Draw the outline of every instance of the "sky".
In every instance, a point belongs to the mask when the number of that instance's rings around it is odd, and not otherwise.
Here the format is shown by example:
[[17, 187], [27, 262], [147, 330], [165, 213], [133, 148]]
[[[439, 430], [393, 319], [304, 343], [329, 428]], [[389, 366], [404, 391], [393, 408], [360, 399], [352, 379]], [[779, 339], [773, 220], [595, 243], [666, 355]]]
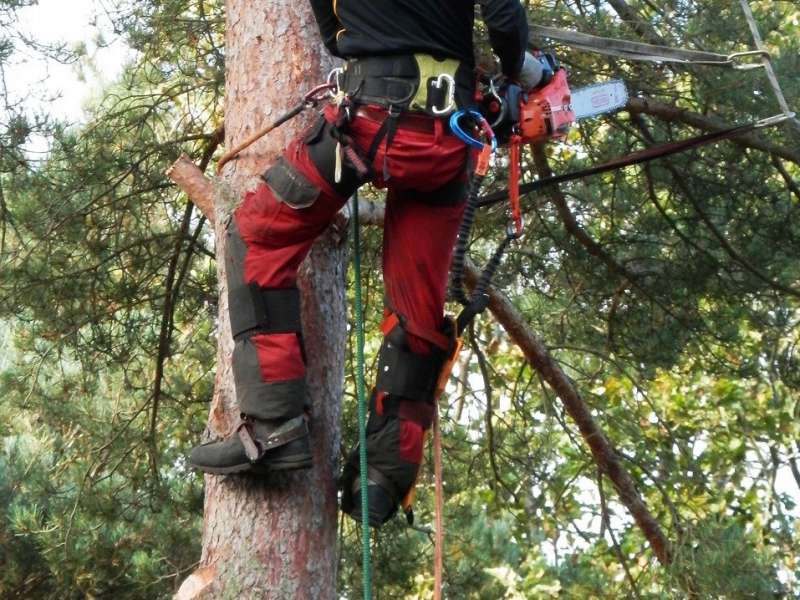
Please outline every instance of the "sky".
[[[114, 80], [131, 53], [122, 40], [115, 36], [110, 22], [103, 7], [103, 0], [39, 0], [37, 5], [21, 9], [18, 14], [19, 19], [17, 27], [22, 34], [45, 44], [66, 43], [70, 49], [85, 43], [88, 57], [75, 64], [60, 64], [20, 45], [6, 69], [6, 78], [12, 98], [25, 99], [32, 111], [46, 112], [56, 118], [73, 123], [81, 122], [83, 103], [104, 84]], [[102, 37], [105, 43], [100, 47], [97, 42]]]

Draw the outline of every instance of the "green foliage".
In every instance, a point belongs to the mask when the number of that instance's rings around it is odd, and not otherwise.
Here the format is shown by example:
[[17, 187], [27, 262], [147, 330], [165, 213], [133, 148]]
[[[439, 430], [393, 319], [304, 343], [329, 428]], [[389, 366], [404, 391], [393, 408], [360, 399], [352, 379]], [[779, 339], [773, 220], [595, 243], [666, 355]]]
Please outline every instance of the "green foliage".
[[685, 542], [676, 548], [675, 560], [670, 570], [670, 576], [680, 589], [691, 589], [701, 597], [771, 599], [780, 594], [781, 588], [776, 582], [775, 558], [769, 549], [759, 548], [752, 535], [747, 535], [742, 526], [734, 524], [727, 525], [709, 520], [699, 524], [687, 538], [692, 542]]
[[[473, 334], [489, 360], [485, 378], [474, 343], [467, 343], [442, 406], [446, 460], [446, 597], [475, 599], [602, 598], [790, 598], [800, 592], [800, 517], [798, 329], [800, 166], [789, 159], [725, 142], [679, 157], [562, 186], [562, 195], [527, 198], [527, 234], [512, 250], [497, 279], [576, 385], [631, 473], [645, 501], [674, 544], [675, 562], [660, 568], [609, 481], [603, 477], [559, 401], [490, 317], [480, 319]], [[73, 130], [16, 111], [0, 126], [0, 347], [0, 596], [4, 598], [168, 597], [199, 557], [203, 480], [185, 470], [183, 452], [200, 436], [214, 385], [216, 278], [210, 231], [185, 198], [168, 185], [162, 171], [182, 151], [204, 166], [212, 162], [222, 118], [224, 21], [221, 2], [118, 1], [110, 14], [137, 57], [91, 107], [87, 125]], [[558, 48], [575, 87], [606, 77], [623, 77], [634, 92], [733, 124], [778, 112], [763, 74], [705, 67], [640, 64]], [[750, 35], [736, 1], [629, 3], [643, 21], [637, 26], [613, 10], [625, 3], [529, 2], [531, 21], [632, 40], [658, 36], [667, 44], [731, 52], [751, 47]], [[380, 599], [432, 597], [432, 477], [424, 471], [415, 504], [417, 531], [395, 519], [375, 540], [375, 585]], [[544, 157], [556, 172], [576, 169], [643, 147], [648, 141], [686, 138], [697, 131], [675, 120], [625, 113], [580, 124], [563, 144], [547, 145]], [[800, 12], [793, 3], [751, 2], [790, 104], [800, 99]], [[380, 345], [380, 232], [367, 229], [364, 273], [371, 357]], [[340, 593], [344, 599], [360, 597], [358, 526], [341, 521]], [[488, 257], [506, 224], [503, 209], [483, 213], [470, 251], [476, 259]], [[342, 426], [345, 450], [356, 441], [352, 358], [349, 354]], [[54, 149], [42, 165], [32, 163], [21, 148], [34, 132], [48, 134]], [[0, 1], [0, 62], [13, 22], [10, 11], [25, 2]], [[785, 126], [760, 133], [774, 145], [796, 151], [798, 136]], [[526, 178], [538, 169], [532, 152], [525, 153]], [[488, 188], [505, 185], [500, 169]]]
[[[14, 157], [2, 153], [3, 249], [0, 258], [0, 323], [13, 326], [13, 342], [3, 343], [9, 360], [0, 376], [2, 436], [0, 488], [9, 499], [0, 513], [2, 537], [0, 594], [3, 598], [168, 597], [197, 561], [199, 554], [203, 482], [185, 469], [185, 448], [200, 436], [212, 391], [215, 350], [216, 274], [203, 219], [171, 189], [162, 172], [183, 151], [199, 160], [214, 150], [221, 76], [219, 4], [188, 8], [182, 3], [147, 5], [166, 19], [184, 23], [172, 33], [175, 55], [167, 57], [161, 45], [168, 41], [146, 32], [151, 15], [136, 13], [144, 4], [117, 7], [117, 24], [136, 33], [137, 58], [91, 110], [88, 125], [78, 130], [55, 127], [51, 132], [52, 150], [45, 164], [32, 165], [20, 147], [28, 135], [21, 119], [3, 138], [18, 145]], [[204, 82], [189, 61], [207, 64]]]

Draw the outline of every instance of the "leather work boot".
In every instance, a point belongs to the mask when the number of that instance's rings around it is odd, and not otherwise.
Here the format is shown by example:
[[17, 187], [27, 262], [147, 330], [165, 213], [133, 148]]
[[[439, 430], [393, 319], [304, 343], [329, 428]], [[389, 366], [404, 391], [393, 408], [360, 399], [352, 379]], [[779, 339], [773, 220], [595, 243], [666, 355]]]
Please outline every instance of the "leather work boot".
[[[368, 512], [368, 522], [370, 527], [379, 528], [396, 514], [401, 500], [393, 495], [395, 486], [378, 471], [368, 467], [367, 488]], [[343, 511], [357, 521], [361, 522], [361, 497], [360, 476], [356, 475], [349, 483], [349, 489], [344, 488], [342, 505]], [[342, 482], [345, 486], [348, 482]]]
[[226, 439], [219, 441], [209, 442], [196, 447], [190, 452], [189, 461], [191, 466], [206, 473], [221, 474], [248, 472], [264, 474], [276, 471], [308, 468], [312, 466], [312, 457], [309, 446], [309, 434], [306, 416], [302, 415], [288, 420], [263, 420], [245, 416], [233, 434]]
[[[397, 417], [381, 416], [372, 411], [367, 429], [367, 491], [369, 526], [379, 527], [391, 519], [397, 512], [400, 504], [416, 481], [419, 465], [403, 459], [400, 453], [401, 440], [400, 421]], [[360, 457], [357, 445], [349, 455], [344, 465], [338, 484], [342, 491], [341, 502], [342, 511], [358, 521], [361, 519]]]

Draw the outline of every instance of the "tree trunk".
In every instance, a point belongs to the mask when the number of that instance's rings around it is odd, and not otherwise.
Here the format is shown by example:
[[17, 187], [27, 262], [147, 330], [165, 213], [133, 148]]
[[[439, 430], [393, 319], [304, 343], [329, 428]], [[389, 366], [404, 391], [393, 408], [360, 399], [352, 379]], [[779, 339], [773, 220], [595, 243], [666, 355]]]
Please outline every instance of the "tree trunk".
[[[300, 274], [305, 340], [309, 352], [308, 379], [313, 408], [312, 439], [315, 466], [310, 470], [279, 475], [268, 480], [245, 476], [206, 476], [203, 546], [200, 569], [182, 585], [178, 598], [206, 598], [331, 599], [335, 598], [337, 509], [334, 470], [339, 444], [338, 426], [343, 380], [345, 337], [344, 262], [346, 251], [342, 237], [334, 229], [321, 236]], [[230, 148], [295, 104], [302, 93], [323, 79], [325, 55], [308, 3], [291, 0], [227, 0], [225, 147]], [[230, 434], [238, 416], [231, 366], [232, 349], [224, 268], [225, 226], [231, 211], [246, 191], [257, 185], [257, 178], [310, 119], [306, 116], [295, 119], [244, 151], [239, 158], [225, 167], [223, 179], [216, 184], [214, 224], [219, 293], [218, 346], [215, 392], [208, 422], [209, 433], [216, 437]]]

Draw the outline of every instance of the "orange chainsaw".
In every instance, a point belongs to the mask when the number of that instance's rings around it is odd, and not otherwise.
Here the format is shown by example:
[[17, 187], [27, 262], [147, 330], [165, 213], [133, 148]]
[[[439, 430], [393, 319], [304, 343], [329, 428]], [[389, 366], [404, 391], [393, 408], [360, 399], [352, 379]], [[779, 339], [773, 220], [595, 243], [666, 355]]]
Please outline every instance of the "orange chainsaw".
[[496, 83], [493, 78], [483, 83], [479, 99], [482, 113], [490, 124], [500, 143], [508, 143], [510, 164], [509, 189], [514, 219], [518, 235], [522, 230], [522, 220], [519, 211], [519, 174], [522, 143], [537, 143], [564, 138], [572, 124], [580, 120], [620, 110], [627, 103], [628, 95], [624, 82], [616, 80], [597, 83], [574, 91], [570, 90], [566, 72], [552, 53], [540, 52], [536, 57], [542, 65], [543, 74], [540, 82], [534, 89], [526, 91], [513, 82]]
[[551, 52], [540, 52], [537, 57], [542, 66], [542, 79], [534, 89], [527, 91], [511, 81], [497, 84], [495, 78], [484, 82], [479, 100], [482, 112], [502, 142], [507, 141], [513, 133], [519, 135], [524, 143], [534, 143], [563, 138], [573, 123], [580, 120], [616, 111], [626, 104], [628, 96], [624, 82], [617, 80], [602, 82], [572, 91], [569, 86], [567, 72]]

